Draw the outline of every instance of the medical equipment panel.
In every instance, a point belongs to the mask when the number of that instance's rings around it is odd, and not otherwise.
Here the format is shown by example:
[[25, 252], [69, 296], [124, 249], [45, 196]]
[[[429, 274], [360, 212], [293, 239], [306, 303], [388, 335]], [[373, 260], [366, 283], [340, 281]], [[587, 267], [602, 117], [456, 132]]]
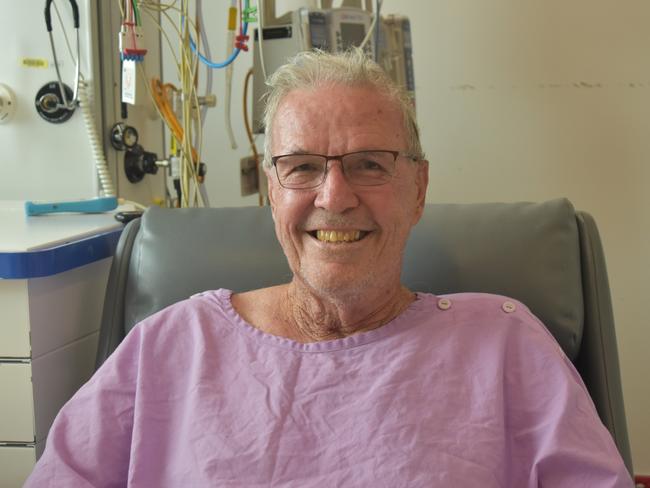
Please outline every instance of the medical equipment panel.
[[315, 49], [333, 52], [344, 51], [352, 46], [362, 47], [366, 53], [384, 67], [394, 81], [407, 89], [415, 102], [415, 87], [413, 71], [412, 50], [409, 19], [405, 17], [392, 15], [378, 19], [376, 26], [373, 13], [360, 8], [343, 7], [324, 9], [300, 8], [274, 21], [284, 21], [284, 24], [275, 24], [263, 27], [261, 39], [259, 29], [255, 29], [253, 56], [253, 132], [264, 133], [263, 123], [264, 97], [267, 91], [265, 79], [294, 55], [301, 51]]
[[410, 22], [408, 18], [404, 16], [394, 15], [389, 15], [382, 21], [378, 45], [376, 48], [378, 51], [378, 59], [380, 63], [398, 85], [405, 87], [412, 99], [415, 106], [415, 84], [412, 51], [412, 46]]

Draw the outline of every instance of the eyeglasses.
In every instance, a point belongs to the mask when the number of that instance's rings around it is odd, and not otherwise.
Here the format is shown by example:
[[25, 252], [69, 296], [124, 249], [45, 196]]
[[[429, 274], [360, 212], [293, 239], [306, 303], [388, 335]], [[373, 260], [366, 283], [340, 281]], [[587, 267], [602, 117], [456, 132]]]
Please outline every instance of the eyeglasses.
[[321, 185], [326, 179], [329, 160], [337, 160], [341, 161], [342, 170], [349, 184], [363, 186], [379, 186], [388, 182], [395, 174], [397, 156], [412, 157], [398, 151], [378, 150], [368, 150], [330, 156], [315, 154], [294, 154], [274, 156], [271, 161], [276, 170], [277, 177], [281, 186], [288, 189], [312, 189]]

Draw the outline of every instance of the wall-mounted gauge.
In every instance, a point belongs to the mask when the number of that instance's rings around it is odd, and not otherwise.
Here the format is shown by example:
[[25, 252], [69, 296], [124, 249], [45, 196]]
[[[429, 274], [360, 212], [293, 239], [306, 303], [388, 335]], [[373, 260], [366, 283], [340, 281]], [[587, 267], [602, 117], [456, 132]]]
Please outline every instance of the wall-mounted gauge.
[[[54, 81], [43, 86], [37, 93], [35, 99], [35, 106], [38, 113], [43, 119], [51, 123], [63, 123], [70, 119], [77, 105], [72, 104], [66, 105], [66, 100], [73, 100], [73, 92], [71, 88], [66, 85]], [[65, 101], [61, 94], [61, 86], [65, 92]]]
[[117, 150], [125, 150], [134, 148], [137, 145], [139, 136], [137, 130], [133, 127], [120, 122], [116, 124], [112, 127], [110, 140], [113, 147]]

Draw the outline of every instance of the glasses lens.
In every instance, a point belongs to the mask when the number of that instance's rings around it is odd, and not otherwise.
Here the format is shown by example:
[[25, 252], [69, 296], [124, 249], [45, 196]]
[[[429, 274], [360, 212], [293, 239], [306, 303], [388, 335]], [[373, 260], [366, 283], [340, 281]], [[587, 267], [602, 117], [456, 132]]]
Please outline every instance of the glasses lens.
[[326, 158], [314, 155], [289, 155], [278, 158], [275, 164], [279, 181], [284, 187], [293, 189], [310, 188], [318, 186], [322, 182], [326, 166]]
[[386, 183], [394, 174], [396, 157], [394, 153], [386, 151], [369, 151], [367, 152], [358, 152], [345, 155], [342, 162], [347, 179], [352, 184], [367, 186], [374, 186]]

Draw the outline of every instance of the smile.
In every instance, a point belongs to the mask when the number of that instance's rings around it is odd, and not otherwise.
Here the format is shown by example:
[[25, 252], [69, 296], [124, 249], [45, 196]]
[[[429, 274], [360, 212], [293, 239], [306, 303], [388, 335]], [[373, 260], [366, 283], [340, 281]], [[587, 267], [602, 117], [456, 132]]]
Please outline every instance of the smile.
[[318, 240], [323, 242], [336, 243], [356, 242], [364, 238], [369, 232], [358, 230], [345, 231], [327, 230], [316, 230], [308, 233]]

